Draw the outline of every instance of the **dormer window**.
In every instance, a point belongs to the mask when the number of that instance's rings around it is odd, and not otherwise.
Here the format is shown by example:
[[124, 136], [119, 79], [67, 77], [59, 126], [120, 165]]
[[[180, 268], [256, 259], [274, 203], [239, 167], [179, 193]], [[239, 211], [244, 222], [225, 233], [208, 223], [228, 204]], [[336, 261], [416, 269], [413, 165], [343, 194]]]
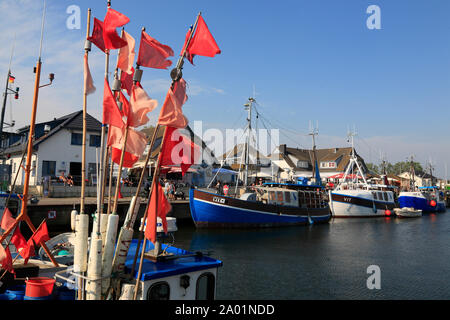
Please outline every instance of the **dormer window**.
[[297, 161], [297, 167], [300, 168], [308, 168], [308, 162], [306, 161], [299, 161], [301, 160]]
[[336, 167], [336, 162], [332, 161], [327, 161], [329, 162], [322, 161], [324, 162], [320, 162], [320, 168], [326, 169], [331, 168], [336, 168], [337, 166]]

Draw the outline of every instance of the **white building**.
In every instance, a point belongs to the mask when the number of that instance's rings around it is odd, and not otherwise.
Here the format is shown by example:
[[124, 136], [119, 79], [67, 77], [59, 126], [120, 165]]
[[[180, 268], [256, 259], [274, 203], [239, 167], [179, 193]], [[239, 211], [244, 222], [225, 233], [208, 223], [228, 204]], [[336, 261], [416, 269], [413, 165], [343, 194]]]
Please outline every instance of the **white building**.
[[[65, 176], [72, 175], [74, 179], [75, 184], [80, 184], [81, 180], [82, 162], [82, 126], [83, 112], [79, 111], [74, 113], [46, 122], [36, 124], [35, 131], [36, 140], [33, 145], [32, 168], [30, 175], [30, 185], [40, 185], [45, 177], [49, 177], [52, 179], [57, 179], [63, 171]], [[96, 168], [96, 149], [100, 150], [100, 144], [101, 122], [87, 114], [86, 161], [86, 173], [90, 183], [95, 180]], [[3, 151], [7, 159], [5, 163], [11, 165], [11, 184], [19, 170], [16, 185], [23, 185], [24, 181], [24, 170], [19, 169], [23, 151], [27, 148], [29, 127], [28, 126], [18, 130], [18, 133], [23, 134], [22, 139]], [[25, 166], [26, 157], [23, 162]]]

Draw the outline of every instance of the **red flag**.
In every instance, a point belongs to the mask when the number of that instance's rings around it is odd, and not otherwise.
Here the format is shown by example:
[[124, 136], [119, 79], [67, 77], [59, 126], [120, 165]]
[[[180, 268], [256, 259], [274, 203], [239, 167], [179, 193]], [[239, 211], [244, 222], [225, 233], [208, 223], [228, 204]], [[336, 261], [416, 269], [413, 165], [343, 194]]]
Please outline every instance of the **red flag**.
[[45, 220], [34, 233], [33, 236], [28, 241], [33, 240], [35, 244], [39, 245], [41, 242], [44, 243], [50, 239], [46, 222]]
[[114, 126], [119, 128], [123, 128], [124, 124], [120, 110], [117, 105], [116, 101], [111, 91], [111, 90], [109, 85], [105, 77], [104, 84], [103, 109], [103, 124], [109, 124], [110, 126]]
[[21, 233], [19, 227], [16, 227], [16, 228], [11, 238], [11, 243], [13, 243], [16, 248], [17, 252], [22, 255], [23, 258], [22, 251], [23, 250], [27, 248], [27, 242], [26, 240]]
[[90, 41], [95, 44], [98, 48], [104, 52], [106, 51], [105, 46], [105, 44], [103, 38], [103, 22], [94, 17], [94, 25], [93, 29], [92, 34], [88, 39]]
[[0, 227], [6, 231], [7, 230], [17, 221], [12, 217], [12, 215], [9, 209], [7, 208], [5, 208], [3, 214], [0, 225]]
[[15, 273], [12, 264], [13, 266], [11, 254], [8, 246], [7, 245], [6, 250], [0, 243], [0, 264], [4, 270], [7, 270], [8, 272]]
[[120, 27], [128, 23], [130, 19], [121, 13], [111, 8], [108, 8], [103, 24], [103, 38], [106, 49], [118, 49], [127, 45], [127, 42], [120, 37], [116, 32], [116, 28]]
[[156, 182], [156, 187], [152, 192], [150, 203], [148, 208], [147, 219], [147, 223], [145, 231], [145, 237], [149, 240], [155, 243], [156, 239], [156, 235], [157, 217], [160, 217], [162, 219], [164, 231], [167, 233], [167, 227], [166, 216], [172, 209], [171, 205], [165, 196], [162, 188], [160, 184]]
[[132, 72], [135, 55], [135, 41], [133, 37], [126, 32], [124, 30], [122, 37], [123, 40], [127, 42], [127, 45], [121, 48], [120, 48], [118, 56], [118, 67], [124, 72], [131, 74]]
[[[186, 35], [185, 40], [185, 42], [183, 46], [182, 52], [179, 54], [182, 55], [184, 50], [185, 50], [187, 43], [188, 40], [190, 36], [191, 32], [191, 30], [189, 30]], [[186, 57], [191, 64], [194, 65], [193, 63], [193, 59], [194, 55], [190, 54], [186, 48], [185, 55]]]
[[219, 48], [201, 15], [198, 20], [197, 28], [193, 37], [191, 40], [187, 49], [187, 55], [188, 59], [193, 65], [193, 59], [194, 55], [198, 55], [210, 57], [214, 57], [216, 54], [220, 54], [222, 52]]
[[[129, 126], [126, 147], [125, 151], [129, 153], [138, 157], [138, 158], [142, 155], [145, 150], [146, 145], [147, 141], [145, 134], [139, 131], [135, 130]], [[122, 150], [124, 140], [125, 128], [119, 128], [113, 126], [109, 127], [109, 128], [107, 145], [117, 149]], [[118, 159], [120, 162], [120, 154]], [[115, 163], [120, 163], [118, 162], [115, 161]]]
[[131, 70], [131, 74], [124, 72], [121, 73], [121, 89], [122, 89], [126, 90], [128, 95], [131, 96], [133, 84], [134, 69], [132, 66]]
[[172, 63], [172, 61], [166, 59], [170, 56], [174, 56], [173, 50], [168, 46], [162, 44], [155, 39], [150, 36], [143, 30], [141, 34], [141, 39], [138, 57], [137, 64], [144, 67], [156, 68], [161, 69], [167, 69]]
[[161, 125], [179, 128], [184, 128], [187, 126], [188, 122], [187, 118], [183, 114], [181, 109], [183, 104], [187, 101], [186, 88], [186, 82], [182, 78], [175, 83], [175, 87], [173, 92], [171, 88], [169, 90], [159, 116], [158, 123]]
[[164, 142], [163, 149], [160, 151], [161, 155], [160, 166], [167, 166], [180, 165], [182, 172], [183, 177], [192, 164], [196, 163], [196, 159], [200, 156], [200, 148], [192, 141], [187, 137], [183, 135], [175, 128], [171, 127], [167, 127], [165, 131]]
[[[125, 151], [123, 163], [123, 167], [127, 168], [131, 168], [139, 159], [139, 156], [137, 156]], [[121, 149], [118, 149], [113, 147], [112, 149], [112, 153], [111, 158], [112, 156], [112, 161], [117, 164], [120, 164], [121, 153]]]
[[88, 63], [88, 57], [87, 53], [85, 53], [84, 58], [84, 87], [87, 95], [88, 95], [95, 92], [96, 91], [96, 87], [94, 85], [92, 77], [90, 71]]
[[147, 113], [151, 112], [156, 108], [158, 104], [157, 100], [151, 99], [144, 90], [141, 86], [135, 85], [132, 89], [132, 93], [130, 101], [130, 108], [127, 120], [128, 125], [132, 127], [138, 127], [146, 124], [149, 120]]

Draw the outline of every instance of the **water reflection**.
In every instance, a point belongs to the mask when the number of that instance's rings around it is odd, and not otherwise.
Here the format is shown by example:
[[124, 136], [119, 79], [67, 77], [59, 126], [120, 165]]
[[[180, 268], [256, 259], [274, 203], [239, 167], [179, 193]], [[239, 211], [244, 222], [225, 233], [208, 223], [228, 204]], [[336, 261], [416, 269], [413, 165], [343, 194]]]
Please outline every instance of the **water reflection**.
[[[192, 251], [203, 251], [223, 261], [224, 265], [219, 272], [217, 299], [450, 299], [450, 279], [444, 275], [449, 271], [450, 252], [447, 247], [450, 240], [450, 214], [436, 214], [414, 219], [401, 219], [393, 217], [370, 219], [332, 219], [329, 224], [297, 227], [243, 230], [213, 230], [197, 229], [192, 225], [179, 226], [179, 230], [176, 235], [176, 246]], [[367, 268], [371, 265], [378, 265], [381, 270], [381, 290], [370, 290], [366, 288]]]

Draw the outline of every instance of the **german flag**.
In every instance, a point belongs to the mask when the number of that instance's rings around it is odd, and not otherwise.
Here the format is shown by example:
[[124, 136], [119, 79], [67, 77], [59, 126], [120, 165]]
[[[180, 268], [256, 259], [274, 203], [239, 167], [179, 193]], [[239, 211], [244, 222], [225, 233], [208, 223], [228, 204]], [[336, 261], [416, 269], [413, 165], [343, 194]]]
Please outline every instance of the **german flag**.
[[9, 83], [14, 83], [15, 77], [11, 75], [9, 77]]

